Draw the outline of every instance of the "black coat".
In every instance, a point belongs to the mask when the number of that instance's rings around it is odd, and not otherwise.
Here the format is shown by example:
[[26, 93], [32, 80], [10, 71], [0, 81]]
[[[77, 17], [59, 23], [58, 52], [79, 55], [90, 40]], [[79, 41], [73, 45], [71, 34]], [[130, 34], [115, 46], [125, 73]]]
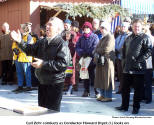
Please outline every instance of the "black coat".
[[122, 53], [123, 61], [123, 71], [124, 73], [137, 74], [144, 74], [144, 72], [146, 68], [147, 64], [146, 63], [146, 59], [148, 59], [152, 54], [152, 43], [150, 39], [146, 34], [142, 33], [138, 35], [132, 34], [130, 36], [129, 35], [125, 41], [123, 48], [123, 55]]
[[35, 56], [33, 57], [39, 58], [43, 60], [43, 64], [42, 67], [35, 70], [35, 73], [37, 77], [40, 82], [40, 84], [49, 84], [60, 83], [64, 82], [65, 77], [65, 73], [64, 73], [66, 69], [67, 65], [68, 57], [67, 55], [69, 55], [67, 50], [69, 49], [66, 43], [61, 37], [62, 36], [58, 36], [56, 37], [50, 41], [49, 45], [48, 42], [49, 41], [45, 38], [38, 41], [34, 44], [32, 45], [28, 45], [24, 43], [24, 41], [21, 42], [21, 44], [19, 44], [19, 47], [28, 55]]

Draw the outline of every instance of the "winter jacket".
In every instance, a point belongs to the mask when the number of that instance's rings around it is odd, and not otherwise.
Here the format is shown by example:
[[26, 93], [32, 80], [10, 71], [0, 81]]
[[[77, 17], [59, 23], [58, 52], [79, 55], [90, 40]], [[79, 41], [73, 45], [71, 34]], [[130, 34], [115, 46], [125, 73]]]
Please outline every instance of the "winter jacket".
[[9, 33], [7, 34], [0, 33], [0, 61], [8, 60], [12, 60], [12, 50], [11, 49], [12, 41], [10, 37], [10, 34]]
[[61, 37], [62, 36], [57, 36], [51, 40], [49, 44], [48, 42], [49, 41], [45, 38], [38, 41], [34, 44], [33, 45], [25, 44], [22, 40], [22, 42], [19, 46], [27, 55], [31, 55], [35, 57], [43, 60], [43, 63], [41, 68], [37, 68], [35, 69], [35, 73], [37, 77], [40, 82], [40, 84], [51, 84], [60, 83], [64, 82], [65, 77], [65, 73], [64, 73], [66, 69], [68, 62], [68, 57], [67, 55], [71, 54], [67, 52], [69, 52], [70, 51], [66, 51], [69, 49], [66, 43]]
[[123, 49], [123, 53], [122, 58], [123, 56], [123, 71], [124, 73], [135, 74], [144, 74], [144, 71], [147, 67], [146, 59], [148, 59], [152, 54], [152, 43], [150, 39], [146, 34], [142, 33], [141, 33], [137, 35], [136, 35], [132, 33], [130, 36], [129, 35], [125, 41]]
[[[19, 62], [32, 62], [32, 57], [31, 56], [27, 56], [18, 46], [16, 42], [13, 42], [12, 44], [13, 56], [13, 60], [17, 60]], [[29, 34], [22, 36], [22, 38], [26, 44], [33, 44], [33, 40], [31, 35]]]
[[98, 44], [99, 40], [98, 36], [96, 34], [92, 33], [91, 34], [87, 39], [84, 35], [81, 36], [76, 44], [76, 51], [77, 53], [80, 57], [84, 55], [85, 54], [86, 54], [91, 57], [93, 57], [93, 54], [92, 53], [97, 44]]

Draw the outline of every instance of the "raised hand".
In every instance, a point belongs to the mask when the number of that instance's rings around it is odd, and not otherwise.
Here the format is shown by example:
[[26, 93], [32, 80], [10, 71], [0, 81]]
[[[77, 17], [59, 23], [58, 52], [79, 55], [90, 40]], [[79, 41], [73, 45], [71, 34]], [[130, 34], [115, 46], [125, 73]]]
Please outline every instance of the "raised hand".
[[22, 39], [21, 36], [21, 34], [19, 30], [17, 32], [13, 30], [12, 32], [11, 30], [11, 34], [10, 34], [12, 39], [17, 42], [20, 43]]

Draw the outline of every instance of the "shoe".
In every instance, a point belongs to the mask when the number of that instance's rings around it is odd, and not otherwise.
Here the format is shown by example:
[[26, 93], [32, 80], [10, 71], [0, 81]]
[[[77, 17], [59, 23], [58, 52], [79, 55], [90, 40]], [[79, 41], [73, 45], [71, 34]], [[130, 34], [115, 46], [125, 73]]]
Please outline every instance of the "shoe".
[[152, 101], [145, 101], [146, 104], [148, 104], [152, 103]]
[[138, 108], [133, 108], [132, 114], [138, 114], [139, 110]]
[[114, 94], [121, 94], [121, 91], [118, 91]]
[[12, 91], [13, 92], [23, 92], [23, 87], [19, 86], [18, 88]]
[[82, 96], [83, 97], [89, 97], [90, 95], [90, 93], [86, 92], [84, 92]]
[[28, 87], [24, 88], [24, 91], [31, 91], [33, 89], [31, 87]]
[[122, 106], [118, 107], [115, 107], [116, 110], [123, 111], [128, 111], [128, 108], [125, 108]]
[[112, 98], [103, 98], [99, 101], [104, 102], [111, 102], [112, 100]]
[[95, 97], [96, 99], [100, 97], [102, 95], [98, 94], [95, 94]]
[[97, 101], [101, 101], [104, 97], [102, 96], [100, 96], [96, 98]]
[[7, 83], [6, 82], [2, 82], [1, 85], [7, 85]]

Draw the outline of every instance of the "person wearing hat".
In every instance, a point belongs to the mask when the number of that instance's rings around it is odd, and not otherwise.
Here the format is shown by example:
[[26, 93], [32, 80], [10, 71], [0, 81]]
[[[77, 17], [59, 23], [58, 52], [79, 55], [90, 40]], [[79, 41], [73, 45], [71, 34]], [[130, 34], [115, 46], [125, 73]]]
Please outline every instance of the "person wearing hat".
[[[31, 56], [27, 56], [18, 46], [16, 42], [13, 42], [12, 46], [13, 54], [13, 59], [15, 63], [16, 69], [17, 78], [18, 84], [18, 88], [16, 88], [16, 89], [12, 91], [16, 93], [17, 93], [25, 91], [29, 91], [32, 90], [31, 77], [31, 67], [30, 63], [32, 62], [32, 58]], [[29, 33], [29, 29], [27, 24], [25, 23], [26, 24], [21, 24], [20, 26], [20, 30], [22, 38], [26, 43], [27, 44], [33, 44], [34, 42], [31, 35]], [[25, 75], [26, 83], [26, 88], [22, 87], [25, 85], [23, 85], [24, 81], [24, 77]]]
[[122, 80], [123, 82], [122, 73], [122, 50], [125, 39], [132, 33], [130, 32], [129, 31], [130, 23], [128, 22], [123, 22], [121, 25], [121, 32], [117, 38], [116, 37], [115, 44], [116, 59], [115, 61], [117, 68], [117, 74], [119, 79], [119, 83], [120, 81], [118, 92], [117, 90], [116, 94], [120, 94], [122, 90]]
[[102, 34], [103, 37], [99, 42], [94, 51], [94, 61], [96, 65], [96, 70], [94, 86], [96, 88], [99, 90], [100, 90], [99, 96], [97, 96], [97, 100], [99, 101], [106, 102], [112, 101], [112, 91], [114, 88], [114, 68], [115, 50], [115, 40], [113, 35], [111, 35], [110, 31], [111, 27], [110, 23], [109, 23], [105, 21], [100, 24], [100, 30]]
[[71, 31], [71, 27], [72, 21], [68, 19], [65, 19], [64, 22], [64, 30], [61, 35], [63, 36], [61, 37], [65, 37], [66, 36], [65, 32], [67, 31]]
[[[99, 41], [98, 36], [92, 32], [92, 24], [89, 22], [85, 22], [82, 28], [83, 28], [83, 35], [81, 36], [76, 44], [76, 51], [80, 58], [81, 57], [85, 58], [87, 57], [91, 57], [93, 59], [93, 51], [98, 43]], [[92, 60], [88, 68], [89, 75], [89, 79], [85, 79], [83, 80], [84, 82], [84, 94], [83, 92], [82, 97], [85, 97], [90, 96], [90, 84], [91, 86], [94, 82], [94, 75], [95, 75], [94, 73], [95, 65]]]
[[[75, 51], [75, 53], [73, 59], [73, 66], [75, 67], [73, 71], [74, 72], [73, 76], [74, 74], [75, 84], [73, 86], [73, 90], [77, 91], [78, 90], [79, 76], [79, 57]], [[74, 36], [73, 41], [75, 45], [76, 45], [76, 44], [78, 40], [81, 36], [81, 33], [79, 31], [79, 22], [75, 20], [72, 22], [72, 26], [71, 31], [73, 32]]]

